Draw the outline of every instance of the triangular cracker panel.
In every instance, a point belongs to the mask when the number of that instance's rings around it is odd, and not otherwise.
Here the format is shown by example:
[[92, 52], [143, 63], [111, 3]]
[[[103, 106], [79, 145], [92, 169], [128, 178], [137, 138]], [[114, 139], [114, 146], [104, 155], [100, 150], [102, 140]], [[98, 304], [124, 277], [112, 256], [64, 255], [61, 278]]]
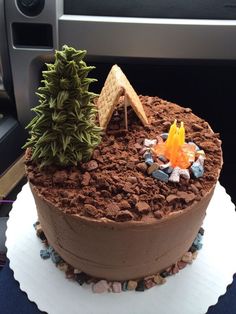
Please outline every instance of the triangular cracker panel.
[[141, 102], [138, 96], [126, 77], [118, 65], [114, 65], [110, 71], [103, 87], [97, 103], [98, 107], [99, 121], [101, 127], [105, 129], [107, 126], [117, 105], [119, 101], [120, 96], [126, 95], [129, 103], [132, 107], [135, 112], [144, 125], [148, 125], [148, 121]]

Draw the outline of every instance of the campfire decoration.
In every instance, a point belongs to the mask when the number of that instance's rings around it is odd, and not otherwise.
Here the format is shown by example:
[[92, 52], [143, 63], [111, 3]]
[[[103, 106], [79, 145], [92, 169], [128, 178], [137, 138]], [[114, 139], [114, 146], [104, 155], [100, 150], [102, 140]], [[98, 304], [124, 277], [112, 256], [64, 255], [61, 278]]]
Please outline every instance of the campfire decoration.
[[147, 170], [148, 174], [151, 175], [158, 180], [166, 182], [170, 181], [175, 182], [179, 182], [180, 178], [190, 179], [190, 173], [194, 178], [198, 178], [202, 176], [204, 172], [204, 165], [205, 153], [193, 142], [185, 143], [185, 130], [183, 122], [181, 122], [178, 128], [176, 119], [171, 126], [168, 134], [163, 134], [157, 137], [158, 141], [154, 140], [145, 139], [143, 148], [144, 154], [145, 162], [149, 167]]
[[166, 142], [158, 143], [153, 149], [154, 153], [158, 156], [159, 155], [163, 155], [169, 160], [172, 167], [179, 167], [183, 169], [187, 169], [195, 159], [195, 155], [196, 147], [193, 143], [185, 143], [185, 129], [182, 121], [180, 127], [177, 127], [176, 119], [172, 125], [171, 125]]

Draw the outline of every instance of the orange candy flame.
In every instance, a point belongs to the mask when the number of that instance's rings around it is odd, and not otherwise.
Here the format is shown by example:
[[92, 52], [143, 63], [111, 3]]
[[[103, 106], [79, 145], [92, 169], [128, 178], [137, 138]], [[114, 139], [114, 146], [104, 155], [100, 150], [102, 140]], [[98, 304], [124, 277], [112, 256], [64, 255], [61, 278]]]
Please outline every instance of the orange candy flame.
[[166, 157], [170, 162], [173, 167], [179, 167], [183, 169], [187, 169], [195, 159], [195, 145], [185, 143], [185, 130], [183, 122], [181, 122], [180, 127], [177, 127], [176, 121], [171, 125], [166, 142], [157, 144], [154, 149], [154, 153], [158, 156], [162, 155]]

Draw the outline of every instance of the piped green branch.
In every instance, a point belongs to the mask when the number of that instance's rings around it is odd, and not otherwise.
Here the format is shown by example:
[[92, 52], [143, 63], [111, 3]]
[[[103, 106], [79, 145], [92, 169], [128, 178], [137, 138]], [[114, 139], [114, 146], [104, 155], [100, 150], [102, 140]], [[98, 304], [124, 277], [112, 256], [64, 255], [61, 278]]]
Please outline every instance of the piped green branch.
[[43, 86], [39, 87], [37, 93], [39, 100], [39, 105], [32, 109], [36, 114], [27, 127], [29, 131], [30, 136], [24, 148], [30, 147], [32, 154], [31, 159], [37, 163], [40, 167], [51, 165], [66, 166], [75, 166], [80, 162], [84, 162], [89, 160], [95, 147], [101, 142], [101, 128], [96, 124], [96, 120], [97, 109], [92, 101], [97, 95], [89, 91], [89, 84], [97, 80], [87, 77], [89, 73], [94, 67], [86, 65], [83, 59], [86, 55], [86, 51], [77, 50], [71, 47], [64, 45], [61, 51], [56, 51], [54, 64], [46, 64], [47, 70], [42, 72], [43, 78], [42, 82]]

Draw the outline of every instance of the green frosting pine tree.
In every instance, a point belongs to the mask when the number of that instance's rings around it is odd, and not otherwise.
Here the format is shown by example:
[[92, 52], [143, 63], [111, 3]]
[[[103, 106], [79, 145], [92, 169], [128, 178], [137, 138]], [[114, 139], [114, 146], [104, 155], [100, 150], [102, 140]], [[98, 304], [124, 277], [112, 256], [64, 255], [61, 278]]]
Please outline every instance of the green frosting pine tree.
[[80, 161], [85, 162], [89, 160], [95, 147], [101, 142], [101, 128], [95, 124], [97, 109], [91, 100], [98, 95], [88, 91], [90, 83], [96, 81], [96, 79], [88, 78], [88, 74], [94, 67], [86, 65], [83, 59], [86, 55], [86, 51], [77, 50], [71, 47], [64, 45], [61, 51], [56, 51], [54, 64], [46, 64], [47, 70], [42, 72], [43, 78], [42, 82], [43, 86], [38, 88], [39, 105], [32, 109], [36, 114], [28, 126], [30, 137], [23, 148], [31, 147], [32, 156], [31, 159], [41, 167], [50, 165], [67, 166], [77, 165]]

